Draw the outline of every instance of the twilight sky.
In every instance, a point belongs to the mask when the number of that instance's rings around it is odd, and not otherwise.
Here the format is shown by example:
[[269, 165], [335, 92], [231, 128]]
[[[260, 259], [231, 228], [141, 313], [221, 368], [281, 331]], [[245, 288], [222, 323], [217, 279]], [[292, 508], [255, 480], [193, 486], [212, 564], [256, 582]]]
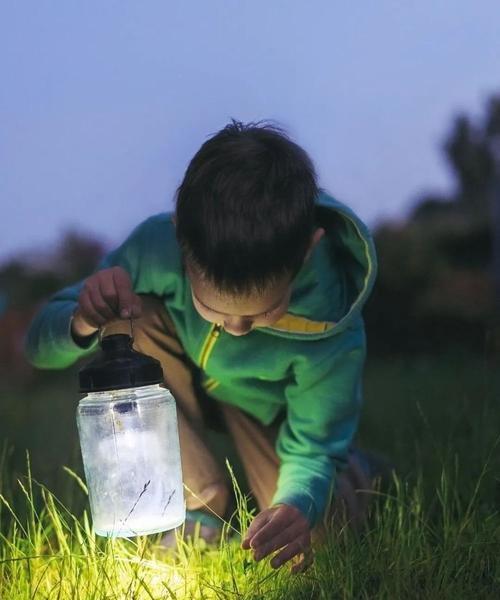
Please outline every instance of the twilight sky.
[[383, 218], [403, 216], [421, 191], [448, 190], [453, 184], [439, 148], [456, 112], [480, 113], [489, 94], [500, 91], [500, 3], [496, 0], [425, 0], [418, 2], [379, 0], [346, 3], [339, 0], [151, 0], [142, 2], [127, 0], [1, 0], [0, 11], [0, 262], [19, 250], [49, 247], [69, 227], [95, 233], [112, 245], [120, 241], [141, 219], [172, 206], [172, 197], [190, 159], [208, 135], [223, 127], [231, 117], [241, 120], [275, 119], [309, 152], [318, 170], [321, 185], [352, 207], [371, 225]]

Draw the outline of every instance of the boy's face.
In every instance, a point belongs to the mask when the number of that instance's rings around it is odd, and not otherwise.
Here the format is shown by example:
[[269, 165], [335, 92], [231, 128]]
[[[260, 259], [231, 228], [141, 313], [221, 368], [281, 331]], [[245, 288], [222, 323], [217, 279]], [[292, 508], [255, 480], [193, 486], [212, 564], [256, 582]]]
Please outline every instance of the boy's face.
[[222, 325], [227, 332], [236, 336], [245, 335], [255, 328], [269, 326], [276, 322], [287, 312], [291, 291], [291, 282], [289, 276], [271, 286], [262, 293], [245, 296], [233, 296], [222, 294], [194, 271], [188, 267], [187, 272], [191, 285], [193, 303], [200, 316], [210, 322]]
[[[269, 326], [275, 323], [287, 312], [291, 294], [293, 280], [287, 275], [277, 282], [271, 285], [265, 291], [245, 296], [234, 296], [223, 294], [208, 282], [194, 269], [186, 262], [186, 271], [191, 284], [193, 303], [198, 313], [207, 321], [222, 325], [227, 332], [236, 336], [245, 335], [255, 328]], [[308, 260], [314, 249], [326, 232], [323, 228], [317, 228], [314, 232], [304, 262]]]

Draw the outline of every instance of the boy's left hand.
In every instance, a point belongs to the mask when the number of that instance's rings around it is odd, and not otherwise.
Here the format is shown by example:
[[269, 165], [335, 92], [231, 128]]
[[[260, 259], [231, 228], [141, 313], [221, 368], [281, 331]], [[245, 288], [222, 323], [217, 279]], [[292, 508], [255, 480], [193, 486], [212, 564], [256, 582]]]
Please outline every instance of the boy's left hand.
[[242, 548], [253, 550], [255, 560], [259, 561], [275, 551], [282, 549], [273, 558], [270, 563], [273, 568], [277, 568], [292, 558], [297, 557], [291, 570], [293, 574], [304, 571], [313, 562], [313, 555], [311, 545], [311, 531], [308, 521], [296, 507], [285, 504], [281, 504], [270, 507], [258, 514], [250, 525], [246, 535], [242, 542]]

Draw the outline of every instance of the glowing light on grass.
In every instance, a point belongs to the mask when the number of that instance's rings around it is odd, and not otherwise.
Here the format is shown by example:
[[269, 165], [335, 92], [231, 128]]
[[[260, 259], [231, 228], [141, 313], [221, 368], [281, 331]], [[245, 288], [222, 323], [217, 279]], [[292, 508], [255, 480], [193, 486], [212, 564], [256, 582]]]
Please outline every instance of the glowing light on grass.
[[165, 594], [166, 590], [178, 597], [184, 597], [179, 595], [195, 588], [197, 584], [197, 574], [194, 569], [190, 569], [188, 565], [181, 566], [168, 564], [157, 560], [153, 560], [136, 557], [128, 558], [120, 557], [116, 557], [115, 561], [127, 564], [131, 566], [128, 573], [128, 585], [133, 584], [135, 580], [141, 580], [155, 596]]

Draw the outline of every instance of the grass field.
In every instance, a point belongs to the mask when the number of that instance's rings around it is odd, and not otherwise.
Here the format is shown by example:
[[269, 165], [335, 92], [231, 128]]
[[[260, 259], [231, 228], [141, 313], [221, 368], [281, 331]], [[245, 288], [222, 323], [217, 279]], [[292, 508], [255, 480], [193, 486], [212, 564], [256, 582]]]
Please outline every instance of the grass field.
[[[10, 439], [2, 476], [0, 510], [0, 600], [37, 598], [70, 599], [180, 598], [317, 599], [354, 598], [421, 599], [500, 598], [500, 375], [483, 359], [465, 354], [437, 357], [373, 360], [367, 366], [365, 385], [366, 404], [360, 429], [360, 444], [388, 455], [398, 470], [392, 486], [374, 499], [366, 529], [359, 537], [347, 530], [333, 532], [325, 546], [317, 550], [315, 564], [303, 575], [291, 577], [286, 567], [274, 572], [266, 563], [255, 563], [239, 546], [239, 532], [247, 527], [251, 515], [241, 494], [237, 518], [225, 526], [229, 536], [215, 549], [196, 541], [182, 545], [177, 555], [167, 554], [158, 544], [160, 536], [130, 540], [105, 540], [94, 537], [89, 521], [83, 484], [61, 467], [67, 464], [81, 474], [73, 421], [77, 396], [72, 390], [74, 373], [41, 376], [35, 390], [19, 388], [1, 391], [0, 436]], [[25, 469], [25, 448], [30, 450], [33, 477], [19, 475]], [[57, 500], [53, 490], [68, 508]]]

